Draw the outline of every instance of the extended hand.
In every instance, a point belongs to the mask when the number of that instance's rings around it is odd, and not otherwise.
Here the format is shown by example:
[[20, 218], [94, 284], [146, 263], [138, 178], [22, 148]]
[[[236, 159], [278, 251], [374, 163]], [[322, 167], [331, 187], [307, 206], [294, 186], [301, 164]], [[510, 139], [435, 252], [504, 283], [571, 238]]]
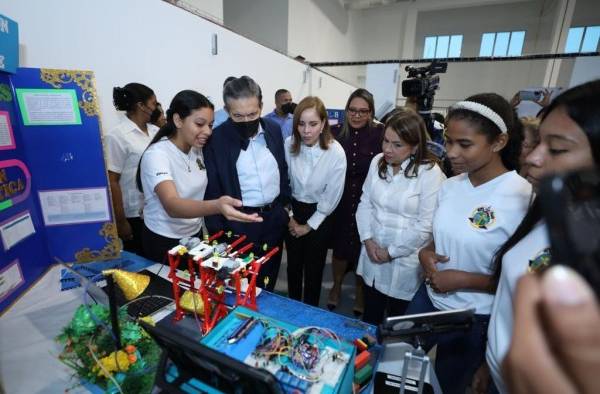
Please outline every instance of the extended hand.
[[217, 201], [218, 207], [221, 214], [228, 220], [243, 222], [262, 222], [263, 218], [258, 215], [257, 213], [249, 214], [244, 213], [235, 208], [243, 206], [241, 201], [228, 196], [221, 196]]

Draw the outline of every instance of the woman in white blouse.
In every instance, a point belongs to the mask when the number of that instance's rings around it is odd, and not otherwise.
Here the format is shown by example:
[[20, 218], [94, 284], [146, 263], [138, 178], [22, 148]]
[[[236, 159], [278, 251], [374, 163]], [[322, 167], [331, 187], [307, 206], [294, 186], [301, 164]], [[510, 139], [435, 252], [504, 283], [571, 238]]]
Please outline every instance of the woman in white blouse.
[[445, 177], [437, 163], [437, 158], [426, 148], [427, 134], [424, 122], [417, 113], [409, 109], [402, 108], [396, 110], [386, 124], [381, 153], [373, 158], [363, 187], [363, 191], [356, 215], [358, 231], [363, 244], [356, 272], [365, 280], [365, 307], [363, 321], [373, 324], [381, 324], [386, 310], [389, 316], [402, 315], [422, 281], [417, 251], [429, 242], [432, 236], [432, 218], [436, 207], [437, 193]]
[[344, 186], [346, 167], [346, 157], [343, 149], [330, 132], [326, 109], [322, 101], [317, 97], [306, 97], [298, 105], [294, 113], [293, 124], [293, 134], [285, 140], [285, 152], [292, 192], [292, 209], [288, 227], [290, 232], [286, 237], [287, 256], [288, 260], [287, 271], [289, 297], [318, 307], [329, 236], [332, 229], [331, 214], [339, 203]]

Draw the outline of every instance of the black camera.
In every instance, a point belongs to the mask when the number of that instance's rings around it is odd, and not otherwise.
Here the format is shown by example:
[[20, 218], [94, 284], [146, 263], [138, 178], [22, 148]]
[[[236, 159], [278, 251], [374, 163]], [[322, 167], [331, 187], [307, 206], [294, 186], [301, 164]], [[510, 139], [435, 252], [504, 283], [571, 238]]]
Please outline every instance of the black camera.
[[597, 296], [600, 296], [600, 170], [598, 168], [591, 170], [585, 170], [551, 176], [541, 182], [539, 195], [543, 216], [547, 225], [551, 246], [551, 264], [563, 264], [571, 267], [585, 278], [595, 291]]
[[447, 63], [434, 61], [430, 65], [423, 67], [415, 67], [407, 66], [405, 69], [408, 73], [407, 79], [402, 82], [402, 95], [405, 97], [419, 97], [432, 96], [439, 87], [439, 77], [435, 74], [445, 73], [447, 69]]

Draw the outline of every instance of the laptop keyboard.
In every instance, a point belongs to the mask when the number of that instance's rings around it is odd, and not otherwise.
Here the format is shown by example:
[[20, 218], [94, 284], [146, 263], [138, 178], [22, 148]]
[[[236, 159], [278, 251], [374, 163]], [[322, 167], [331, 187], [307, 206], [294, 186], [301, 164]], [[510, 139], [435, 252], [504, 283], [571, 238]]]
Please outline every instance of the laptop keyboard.
[[133, 302], [127, 306], [128, 314], [129, 316], [137, 318], [138, 317], [143, 317], [152, 314], [173, 302], [173, 301], [164, 298], [158, 297], [151, 297], [138, 300]]

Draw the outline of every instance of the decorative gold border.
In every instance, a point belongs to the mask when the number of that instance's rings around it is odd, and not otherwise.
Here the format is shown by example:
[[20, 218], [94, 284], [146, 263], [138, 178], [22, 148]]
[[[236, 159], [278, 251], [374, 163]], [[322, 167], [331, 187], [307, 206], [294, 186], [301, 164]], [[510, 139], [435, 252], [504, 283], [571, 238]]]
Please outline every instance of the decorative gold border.
[[78, 263], [90, 262], [100, 260], [104, 260], [116, 258], [120, 255], [121, 243], [118, 237], [116, 225], [110, 221], [104, 224], [99, 233], [107, 242], [105, 246], [100, 250], [90, 250], [89, 248], [85, 248], [75, 253], [75, 258]]
[[[105, 168], [107, 168], [106, 161], [106, 148], [104, 142], [104, 136], [101, 118], [101, 114], [93, 71], [55, 69], [40, 69], [40, 79], [44, 82], [56, 88], [60, 88], [67, 83], [74, 83], [82, 89], [82, 98], [79, 102], [79, 106], [83, 109], [86, 114], [91, 117], [98, 116], [99, 134], [104, 162]], [[75, 258], [78, 263], [118, 258], [120, 256], [121, 244], [118, 234], [116, 225], [114, 222], [106, 222], [98, 233], [108, 242], [101, 250], [91, 250], [87, 248], [82, 249], [75, 253]], [[112, 197], [112, 193], [107, 171], [106, 173], [106, 181], [107, 187]], [[110, 206], [113, 220], [114, 220], [114, 210], [111, 202]]]
[[74, 83], [82, 89], [82, 97], [79, 101], [79, 105], [84, 111], [90, 117], [99, 115], [98, 99], [94, 84], [94, 75], [92, 71], [69, 70], [59, 69], [40, 69], [40, 79], [45, 82], [56, 88], [61, 88], [63, 84], [70, 83]]

